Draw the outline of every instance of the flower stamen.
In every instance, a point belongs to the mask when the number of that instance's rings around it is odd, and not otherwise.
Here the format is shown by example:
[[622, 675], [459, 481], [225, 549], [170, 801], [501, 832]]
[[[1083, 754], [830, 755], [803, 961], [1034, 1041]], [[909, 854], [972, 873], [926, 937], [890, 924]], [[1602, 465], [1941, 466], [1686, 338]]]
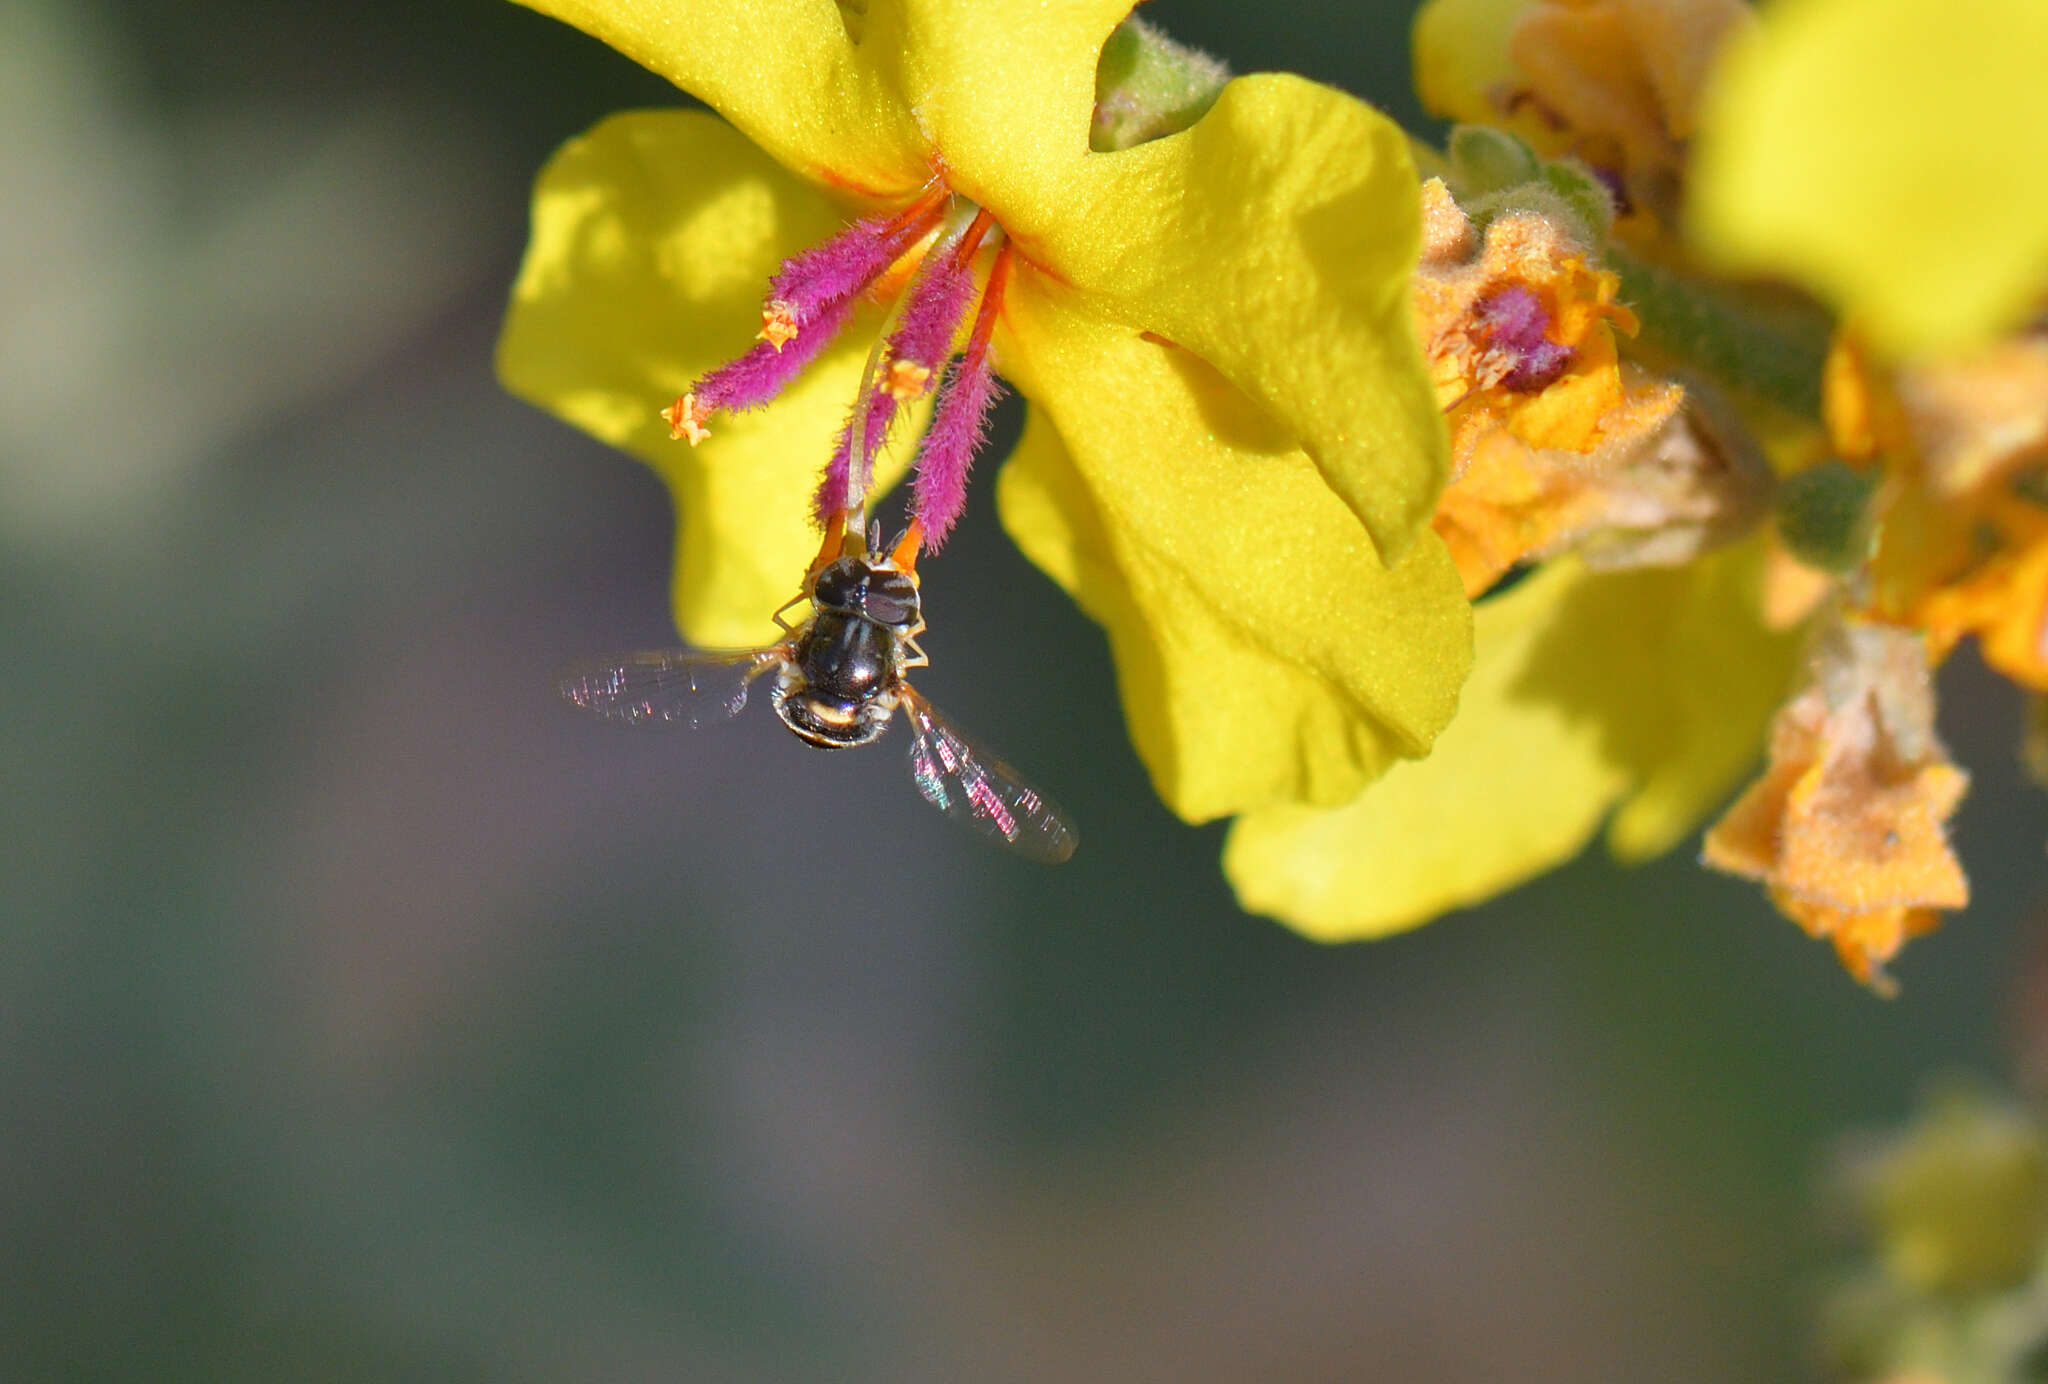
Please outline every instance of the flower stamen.
[[964, 266], [970, 261], [995, 223], [992, 214], [984, 209], [977, 208], [975, 215], [964, 232], [954, 253], [956, 262]]
[[825, 242], [786, 261], [770, 284], [769, 301], [791, 305], [799, 329], [806, 324], [805, 304], [848, 298], [868, 287], [937, 223], [950, 193], [937, 182], [906, 209], [890, 217], [871, 217], [856, 223]]
[[953, 362], [956, 344], [977, 297], [976, 257], [1000, 227], [991, 211], [955, 200], [942, 182], [935, 182], [910, 205], [891, 217], [859, 221], [824, 243], [785, 261], [771, 282], [755, 346], [708, 373], [660, 413], [673, 439], [699, 443], [710, 435], [709, 420], [716, 412], [760, 406], [773, 398], [822, 352], [848, 321], [861, 295], [892, 288], [907, 273], [909, 281], [882, 335], [871, 349], [855, 401], [814, 494], [813, 514], [829, 534], [862, 532], [875, 459], [900, 409], [940, 390], [931, 430], [920, 449], [913, 521], [904, 541], [913, 553], [942, 543], [964, 507], [967, 472], [985, 434], [986, 413], [1000, 393], [990, 358], [991, 338], [1013, 262], [1012, 249], [1004, 243], [994, 259], [960, 359]]
[[976, 285], [972, 261], [959, 255], [958, 250], [970, 237], [978, 243], [994, 221], [980, 208], [952, 242], [942, 241], [926, 257], [906, 293], [900, 321], [882, 345], [882, 353], [872, 358], [849, 422], [841, 433], [814, 499], [814, 512], [821, 522], [834, 511], [851, 512], [864, 506], [873, 471], [873, 463], [901, 403], [921, 397], [952, 352], [959, 326], [974, 296]]
[[763, 310], [763, 325], [754, 347], [701, 378], [663, 417], [670, 422], [672, 438], [689, 440], [693, 446], [711, 434], [706, 426], [711, 414], [759, 407], [771, 401], [822, 353], [850, 319], [859, 297], [936, 225], [948, 195], [942, 187], [935, 187], [902, 212], [888, 218], [869, 218], [848, 227], [827, 241], [785, 262], [772, 282]]
[[990, 344], [1012, 266], [1013, 248], [1006, 243], [995, 257], [965, 352], [948, 370], [932, 423], [919, 450], [912, 509], [928, 550], [937, 551], [964, 509], [968, 475], [974, 454], [985, 438], [987, 413], [1001, 393], [990, 361]]

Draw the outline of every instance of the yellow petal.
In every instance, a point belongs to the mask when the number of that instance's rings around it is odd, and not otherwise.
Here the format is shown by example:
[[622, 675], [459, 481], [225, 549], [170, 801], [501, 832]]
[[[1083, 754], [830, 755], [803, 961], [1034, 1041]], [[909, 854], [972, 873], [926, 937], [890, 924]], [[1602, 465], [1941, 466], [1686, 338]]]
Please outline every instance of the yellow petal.
[[1108, 628], [1132, 737], [1164, 800], [1191, 821], [1285, 800], [1343, 801], [1399, 756], [1420, 754], [1448, 719], [1469, 661], [1469, 615], [1454, 568], [1433, 534], [1423, 536], [1395, 568], [1382, 567], [1365, 532], [1283, 431], [1198, 358], [1092, 316], [1072, 291], [1020, 274], [1006, 303], [1003, 366], [1035, 404], [1020, 451], [1003, 472], [997, 495], [1004, 523], [1023, 550]]
[[1986, 0], [1960, 7], [1929, 0], [1785, 0], [1769, 9], [1749, 41], [1735, 44], [1708, 90], [1696, 152], [1692, 190], [1693, 229], [1700, 245], [1732, 270], [1789, 275], [1831, 299], [1892, 353], [1958, 348], [2025, 319], [2048, 280], [2048, 134], [2048, 8], [2033, 0]]
[[[1546, 636], [1561, 598], [1585, 578], [1572, 564], [1558, 563], [1475, 610], [1475, 665], [1458, 714], [1426, 760], [1397, 766], [1352, 803], [1327, 811], [1287, 804], [1246, 814], [1231, 828], [1223, 859], [1224, 869], [1245, 909], [1279, 918], [1313, 938], [1330, 941], [1385, 935], [1494, 894], [1578, 854], [1627, 783], [1626, 771], [1603, 751], [1603, 726], [1545, 692], [1546, 656], [1554, 662], [1563, 651]], [[1597, 676], [1599, 666], [1589, 661], [1583, 674]]]
[[[647, 112], [612, 117], [556, 153], [535, 186], [532, 235], [499, 345], [497, 369], [509, 390], [652, 465], [673, 493], [679, 524], [674, 596], [678, 623], [687, 640], [707, 647], [764, 644], [776, 633], [768, 614], [792, 595], [819, 540], [809, 521], [811, 491], [851, 403], [876, 320], [864, 317], [772, 406], [759, 412], [714, 417], [711, 437], [697, 448], [671, 439], [657, 411], [705, 371], [748, 348], [760, 325], [760, 298], [779, 261], [830, 235], [842, 218], [822, 196], [783, 170], [723, 121], [703, 112]], [[891, 480], [903, 470], [904, 428], [882, 475]]]
[[894, 53], [886, 45], [856, 44], [837, 4], [821, 0], [518, 0], [601, 40], [719, 111], [784, 166], [814, 180], [870, 197], [897, 197], [921, 185], [929, 176], [927, 146], [895, 82]]
[[1419, 190], [1406, 138], [1389, 120], [1351, 97], [1297, 78], [1267, 75], [1233, 80], [1204, 118], [1182, 133], [1089, 160], [1072, 184], [1063, 217], [1022, 249], [1126, 326], [1164, 336], [1206, 362], [1262, 406], [1314, 461], [1328, 484], [1358, 515], [1383, 554], [1395, 557], [1427, 525], [1447, 468], [1443, 423], [1417, 346], [1407, 301], [1420, 243]]
[[1432, 113], [1454, 121], [1499, 124], [1502, 114], [1495, 94], [1525, 83], [1509, 52], [1509, 39], [1519, 18], [1536, 0], [1429, 0], [1416, 13], [1411, 34], [1415, 90], [1423, 106]]
[[[1797, 669], [1800, 632], [1768, 629], [1762, 617], [1767, 547], [1758, 539], [1674, 570], [1616, 574], [1608, 580], [1638, 584], [1623, 596], [1632, 611], [1650, 618], [1633, 629], [1624, 621], [1615, 634], [1638, 640], [1650, 659], [1635, 695], [1663, 707], [1663, 717], [1627, 746], [1636, 786], [1609, 826], [1608, 848], [1624, 862], [1642, 861], [1674, 848], [1726, 797], [1760, 756], [1771, 717], [1789, 691]], [[1596, 623], [1604, 618], [1596, 605], [1585, 616]]]
[[901, 87], [919, 122], [941, 153], [948, 182], [965, 196], [991, 210], [1012, 236], [1027, 243], [1046, 226], [1072, 217], [1064, 186], [1088, 157], [1097, 67], [1103, 42], [1132, 8], [1132, 0], [1034, 0], [1025, 18], [1015, 0], [869, 0], [866, 49], [889, 43], [901, 51]]
[[1570, 561], [1553, 564], [1475, 610], [1476, 663], [1457, 716], [1427, 760], [1397, 766], [1356, 801], [1330, 812], [1287, 806], [1244, 815], [1229, 836], [1223, 864], [1244, 905], [1323, 941], [1378, 936], [1426, 921], [1447, 910], [1483, 900], [1575, 856], [1615, 805], [1608, 843], [1625, 860], [1668, 850], [1727, 792], [1760, 751], [1763, 729], [1788, 680], [1793, 641], [1756, 632], [1750, 598], [1757, 556], [1749, 547], [1676, 570], [1589, 574]]

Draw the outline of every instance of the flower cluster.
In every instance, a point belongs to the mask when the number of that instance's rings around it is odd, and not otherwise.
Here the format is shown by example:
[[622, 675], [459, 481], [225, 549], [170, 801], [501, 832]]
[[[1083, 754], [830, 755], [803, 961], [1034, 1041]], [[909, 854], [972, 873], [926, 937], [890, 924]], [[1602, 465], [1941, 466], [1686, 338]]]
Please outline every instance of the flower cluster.
[[1759, 20], [1741, 0], [1429, 0], [1415, 22], [1417, 89], [1458, 126], [1441, 152], [1417, 145], [1359, 101], [1294, 77], [1226, 75], [1129, 15], [1129, 0], [1052, 0], [1023, 18], [1002, 0], [529, 0], [643, 62], [713, 108], [616, 116], [565, 148], [543, 174], [499, 362], [511, 389], [655, 465], [677, 499], [677, 623], [702, 644], [756, 642], [825, 530], [860, 535], [869, 506], [913, 465], [911, 545], [937, 549], [962, 513], [1000, 375], [1028, 401], [1023, 435], [995, 484], [1000, 518], [1022, 550], [1107, 630], [1133, 740], [1164, 800], [1189, 821], [1235, 816], [1223, 863], [1243, 902], [1321, 938], [1377, 935], [1481, 899], [1574, 855], [1599, 831], [1623, 860], [1666, 852], [1735, 794], [1704, 846], [1707, 864], [1748, 877], [1875, 988], [1898, 947], [1969, 897], [1947, 825], [1968, 784], [1937, 736], [1931, 670], [1965, 636], [2020, 685], [2048, 696], [2048, 340], [2039, 331], [2048, 195], [2024, 170], [2048, 128], [2031, 57], [2048, 49], [2048, 20], [2031, 0], [1990, 0], [1967, 26], [1930, 0], [1785, 0]]
[[[1804, 0], [1756, 17], [1732, 0], [1641, 6], [1611, 0], [1431, 0], [1416, 20], [1417, 87], [1436, 109], [1461, 120], [1425, 198], [1425, 248], [1413, 301], [1453, 437], [1451, 478], [1434, 520], [1477, 596], [1477, 664], [1458, 717], [1432, 754], [1335, 812], [1283, 806], [1246, 815], [1233, 832], [1225, 863], [1245, 900], [1324, 937], [1383, 933], [1477, 899], [1574, 854], [1600, 825], [1624, 860], [1664, 851], [1708, 814], [1765, 746], [1769, 764], [1705, 837], [1705, 863], [1761, 881], [1787, 916], [1834, 945], [1851, 974], [1887, 992], [1886, 961], [1969, 896], [1946, 826], [1968, 783], [1935, 732], [1931, 670], [1964, 635], [1976, 634], [1988, 663], [2038, 694], [2048, 656], [2048, 343], [2026, 326], [2040, 307], [2047, 217], [2032, 194], [1992, 209], [1952, 162], [1965, 128], [1927, 121], [1927, 111], [1974, 110], [1994, 127], [2042, 138], [2038, 89], [2010, 64], [1950, 107], [1962, 71], [1934, 76], [1963, 42], [1940, 8], [1914, 0]], [[2003, 277], [1967, 311], [1924, 307], [1973, 249]], [[2041, 39], [2039, 13], [2001, 4], [1995, 21]]]

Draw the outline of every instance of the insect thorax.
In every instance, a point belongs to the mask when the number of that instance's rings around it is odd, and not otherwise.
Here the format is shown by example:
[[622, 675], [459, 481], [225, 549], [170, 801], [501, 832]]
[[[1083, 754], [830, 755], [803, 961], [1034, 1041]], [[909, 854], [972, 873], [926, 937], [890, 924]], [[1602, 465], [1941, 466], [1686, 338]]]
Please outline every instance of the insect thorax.
[[780, 667], [770, 701], [779, 717], [797, 736], [820, 748], [839, 748], [868, 743], [883, 734], [896, 707], [904, 657], [901, 637], [896, 628], [856, 613], [822, 608], [800, 633], [789, 660]]

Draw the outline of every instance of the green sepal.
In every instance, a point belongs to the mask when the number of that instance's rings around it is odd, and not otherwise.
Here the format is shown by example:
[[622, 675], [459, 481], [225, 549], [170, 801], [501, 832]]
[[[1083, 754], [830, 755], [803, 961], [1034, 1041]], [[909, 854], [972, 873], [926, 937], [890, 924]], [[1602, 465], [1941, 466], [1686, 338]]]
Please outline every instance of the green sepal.
[[1532, 215], [1562, 227], [1574, 242], [1589, 254], [1595, 254], [1603, 242], [1595, 233], [1597, 224], [1584, 216], [1579, 208], [1543, 181], [1537, 181], [1482, 195], [1465, 204], [1464, 208], [1475, 228], [1483, 232], [1498, 217], [1512, 213]]
[[1612, 193], [1586, 166], [1573, 159], [1545, 162], [1542, 171], [1543, 183], [1565, 201], [1593, 234], [1590, 244], [1600, 246], [1606, 243], [1616, 212]]
[[1527, 143], [1511, 133], [1483, 125], [1458, 125], [1452, 129], [1447, 145], [1447, 152], [1457, 183], [1455, 190], [1470, 197], [1536, 181], [1541, 175], [1541, 160]]
[[1098, 62], [1095, 106], [1089, 144], [1095, 152], [1113, 152], [1175, 133], [1197, 122], [1215, 102], [1230, 76], [1225, 64], [1200, 51], [1171, 40], [1162, 31], [1133, 15], [1125, 19], [1105, 42]]
[[1508, 132], [1484, 125], [1454, 126], [1446, 146], [1449, 182], [1461, 206], [1480, 230], [1504, 212], [1523, 212], [1562, 222], [1589, 252], [1598, 252], [1605, 244], [1616, 212], [1610, 193], [1586, 167], [1575, 160], [1544, 160], [1523, 140]]
[[1803, 562], [1825, 571], [1840, 573], [1854, 569], [1867, 558], [1872, 535], [1867, 519], [1868, 502], [1876, 484], [1875, 477], [1854, 469], [1839, 459], [1831, 459], [1785, 479], [1779, 486], [1777, 520], [1780, 537], [1791, 552]]

